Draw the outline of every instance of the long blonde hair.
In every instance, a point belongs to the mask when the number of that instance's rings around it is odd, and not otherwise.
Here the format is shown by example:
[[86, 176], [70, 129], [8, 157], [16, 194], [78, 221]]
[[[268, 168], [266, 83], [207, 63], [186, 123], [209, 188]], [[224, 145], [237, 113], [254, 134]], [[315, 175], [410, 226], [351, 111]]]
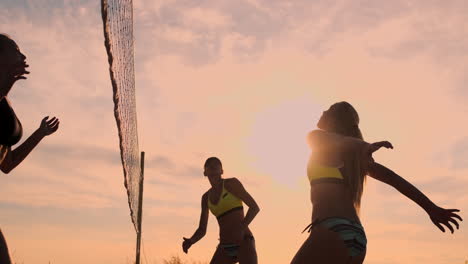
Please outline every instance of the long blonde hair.
[[[367, 168], [361, 164], [362, 153], [358, 152], [358, 150], [352, 150], [344, 154], [344, 175], [345, 181], [350, 191], [354, 206], [359, 215], [361, 200], [367, 172]], [[362, 134], [359, 128], [359, 117], [357, 112], [352, 105], [344, 101], [333, 104], [330, 108], [330, 125], [327, 130], [342, 135], [357, 138], [363, 140]]]

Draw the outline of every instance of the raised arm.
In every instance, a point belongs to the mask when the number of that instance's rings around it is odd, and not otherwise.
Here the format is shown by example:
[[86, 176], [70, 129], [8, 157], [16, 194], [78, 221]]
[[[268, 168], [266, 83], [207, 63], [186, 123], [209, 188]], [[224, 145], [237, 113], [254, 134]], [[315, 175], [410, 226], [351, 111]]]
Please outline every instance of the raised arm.
[[403, 178], [391, 170], [378, 163], [373, 163], [369, 166], [368, 175], [373, 178], [389, 185], [395, 188], [401, 193], [416, 203], [427, 212], [432, 222], [443, 232], [445, 231], [441, 224], [443, 224], [453, 233], [455, 229], [448, 223], [450, 222], [455, 225], [458, 230], [459, 225], [455, 218], [463, 221], [461, 217], [455, 213], [460, 211], [457, 209], [444, 209], [437, 206], [426, 196], [414, 186]]
[[207, 192], [202, 196], [201, 203], [201, 213], [200, 217], [199, 226], [195, 232], [192, 236], [193, 237], [187, 238], [183, 237], [184, 240], [182, 245], [183, 249], [184, 252], [187, 253], [189, 248], [198, 241], [205, 236], [207, 228], [208, 218], [208, 205], [207, 207], [208, 197]]
[[243, 224], [246, 229], [248, 226], [252, 221], [258, 213], [260, 210], [259, 206], [257, 204], [250, 194], [247, 192], [239, 180], [235, 178], [233, 178], [226, 182], [226, 188], [233, 194], [243, 201], [249, 208], [244, 219], [242, 223]]
[[53, 133], [58, 130], [59, 124], [59, 120], [55, 117], [49, 120], [46, 116], [42, 121], [40, 127], [24, 142], [20, 146], [13, 150], [9, 148], [4, 159], [3, 160], [0, 165], [0, 169], [5, 173], [9, 173], [23, 161], [38, 144], [44, 137]]
[[383, 141], [371, 143], [369, 143], [361, 139], [342, 135], [322, 130], [314, 130], [309, 133], [307, 139], [310, 147], [319, 151], [317, 152], [334, 152], [345, 153], [349, 151], [359, 152], [359, 153], [363, 154], [366, 159], [371, 157], [373, 152], [378, 150], [383, 147], [394, 149], [391, 143], [387, 141]]
[[365, 147], [368, 143], [362, 140], [355, 138], [345, 136], [338, 134], [317, 129], [309, 132], [307, 139], [310, 147], [314, 149], [322, 150], [335, 151], [343, 151], [349, 149], [357, 148], [361, 147]]

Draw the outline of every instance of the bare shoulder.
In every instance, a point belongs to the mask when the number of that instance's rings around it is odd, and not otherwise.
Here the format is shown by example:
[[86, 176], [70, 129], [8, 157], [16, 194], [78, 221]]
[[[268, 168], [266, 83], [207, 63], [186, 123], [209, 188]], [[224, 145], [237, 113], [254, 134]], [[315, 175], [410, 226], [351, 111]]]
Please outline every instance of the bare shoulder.
[[307, 141], [308, 139], [309, 143], [315, 144], [318, 143], [324, 139], [330, 133], [328, 132], [323, 130], [317, 129], [310, 131], [307, 136]]
[[319, 137], [327, 133], [326, 131], [318, 129], [314, 129], [316, 130], [313, 130], [308, 133], [308, 137], [310, 138], [314, 138]]
[[206, 191], [202, 196], [202, 201], [206, 201], [208, 198], [209, 192], [211, 190]]
[[231, 178], [226, 178], [225, 181], [225, 187], [226, 185], [231, 186], [235, 186], [242, 185], [240, 181], [241, 180], [236, 179], [238, 178], [233, 177]]
[[242, 191], [244, 188], [242, 184], [238, 179], [233, 177], [234, 178], [231, 178], [225, 179], [225, 188], [229, 191], [233, 191], [235, 192]]

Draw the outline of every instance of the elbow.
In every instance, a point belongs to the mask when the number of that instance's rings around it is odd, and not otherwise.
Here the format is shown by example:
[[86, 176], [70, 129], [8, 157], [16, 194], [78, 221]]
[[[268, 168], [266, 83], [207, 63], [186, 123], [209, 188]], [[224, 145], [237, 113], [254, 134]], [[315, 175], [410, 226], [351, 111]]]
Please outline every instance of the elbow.
[[0, 164], [0, 169], [3, 173], [8, 174], [15, 168], [14, 163], [11, 156], [9, 157], [7, 156]]
[[0, 166], [0, 170], [5, 174], [9, 174], [12, 170], [13, 168], [10, 166]]
[[255, 212], [255, 214], [258, 214], [260, 211], [260, 209], [258, 205], [253, 206], [251, 209], [253, 209], [251, 210]]

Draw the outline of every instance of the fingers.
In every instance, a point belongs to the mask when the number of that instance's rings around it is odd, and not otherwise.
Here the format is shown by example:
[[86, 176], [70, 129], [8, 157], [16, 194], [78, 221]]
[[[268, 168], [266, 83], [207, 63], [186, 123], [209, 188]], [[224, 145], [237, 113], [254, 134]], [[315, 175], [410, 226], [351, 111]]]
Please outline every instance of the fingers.
[[56, 121], [54, 125], [50, 127], [51, 131], [54, 132], [58, 130], [59, 126], [59, 121]]
[[463, 219], [457, 214], [453, 213], [449, 213], [449, 216], [453, 218], [457, 218], [458, 220], [463, 221]]
[[43, 118], [41, 122], [41, 127], [48, 136], [58, 130], [60, 122], [58, 118], [56, 117], [54, 117], [49, 120], [49, 116], [47, 116]]
[[58, 129], [60, 122], [58, 118], [54, 117], [53, 118], [47, 121], [46, 122], [47, 125], [50, 130], [51, 134], [52, 133], [58, 130]]
[[448, 223], [441, 223], [443, 224], [450, 230], [453, 235], [454, 230], [452, 226], [447, 222]]
[[438, 223], [434, 221], [432, 222], [443, 232], [445, 232], [444, 228]]
[[379, 141], [381, 142], [376, 142], [371, 144], [371, 146], [369, 150], [370, 155], [371, 154], [376, 151], [380, 149], [382, 147], [389, 148], [393, 149], [393, 145], [390, 142], [386, 141]]
[[393, 149], [393, 145], [388, 141], [383, 141], [378, 143], [382, 144], [380, 145], [387, 148]]
[[449, 218], [448, 222], [450, 222], [456, 226], [457, 230], [459, 229], [459, 225], [457, 221], [451, 218]]
[[189, 243], [190, 239], [188, 238], [183, 237], [184, 240], [182, 244], [183, 249], [184, 253], [188, 253], [188, 250], [190, 246], [186, 243]]
[[53, 117], [53, 118], [47, 121], [46, 120], [47, 125], [52, 126], [53, 124], [58, 122], [58, 119], [55, 117]]
[[388, 148], [393, 149], [394, 148], [392, 144], [391, 143], [387, 141], [388, 145], [387, 149]]

